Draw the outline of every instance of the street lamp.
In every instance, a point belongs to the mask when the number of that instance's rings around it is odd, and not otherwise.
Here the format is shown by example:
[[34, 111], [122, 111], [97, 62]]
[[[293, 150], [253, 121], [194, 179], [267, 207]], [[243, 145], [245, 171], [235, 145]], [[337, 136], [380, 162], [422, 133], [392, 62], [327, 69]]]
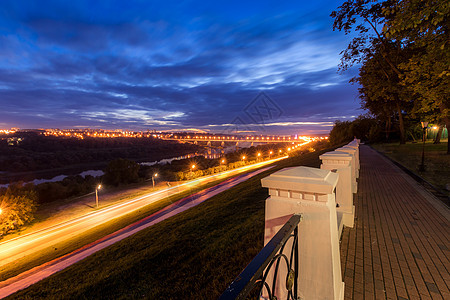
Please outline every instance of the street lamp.
[[424, 154], [426, 135], [426, 131], [428, 123], [428, 122], [425, 121], [421, 122], [421, 123], [423, 130], [423, 142], [422, 153], [422, 157], [421, 164], [419, 166], [419, 171], [424, 172], [425, 170], [425, 165], [424, 160], [425, 154]]
[[95, 191], [96, 195], [96, 206], [98, 209], [98, 190], [101, 189], [102, 185], [100, 184], [96, 187]]
[[155, 184], [154, 177], [155, 179], [158, 175], [158, 173], [155, 173], [152, 177], [153, 190], [155, 188]]

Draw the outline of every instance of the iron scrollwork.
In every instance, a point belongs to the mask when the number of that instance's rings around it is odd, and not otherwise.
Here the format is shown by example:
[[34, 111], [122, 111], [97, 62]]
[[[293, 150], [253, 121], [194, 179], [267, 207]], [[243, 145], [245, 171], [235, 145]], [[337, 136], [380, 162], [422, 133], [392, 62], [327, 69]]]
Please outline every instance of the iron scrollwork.
[[[289, 220], [267, 244], [241, 273], [229, 286], [220, 297], [220, 299], [246, 299], [251, 294], [258, 299], [263, 299], [263, 294], [268, 296], [268, 300], [277, 300], [275, 293], [280, 265], [284, 262], [287, 272], [284, 285], [287, 292], [287, 299], [298, 300], [298, 288], [297, 286], [299, 270], [298, 247], [298, 225], [301, 219], [301, 215], [295, 213]], [[284, 253], [285, 248], [289, 240], [293, 240], [289, 257]], [[271, 283], [267, 283], [267, 277], [273, 268], [273, 279]], [[253, 293], [257, 286], [259, 290], [258, 294]]]

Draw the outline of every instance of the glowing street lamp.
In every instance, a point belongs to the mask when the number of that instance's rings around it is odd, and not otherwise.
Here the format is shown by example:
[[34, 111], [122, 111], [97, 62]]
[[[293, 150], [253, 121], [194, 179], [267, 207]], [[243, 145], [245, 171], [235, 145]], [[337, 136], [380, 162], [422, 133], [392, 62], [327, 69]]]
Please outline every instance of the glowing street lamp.
[[242, 156], [242, 161], [245, 162], [246, 156], [244, 156], [246, 155]]
[[419, 166], [419, 171], [423, 172], [425, 171], [424, 156], [424, 151], [426, 136], [426, 131], [428, 123], [428, 122], [425, 121], [421, 122], [421, 123], [423, 130], [423, 142], [422, 153], [422, 157], [421, 164]]
[[224, 159], [222, 159], [221, 162], [221, 164], [225, 164], [226, 160]]
[[96, 188], [95, 190], [96, 198], [96, 206], [98, 209], [98, 190], [100, 190], [102, 186], [100, 183]]
[[155, 178], [158, 177], [158, 173], [155, 173], [152, 177], [153, 190], [155, 187]]
[[273, 153], [272, 149], [269, 153], [269, 158], [270, 160], [272, 153], [273, 155]]

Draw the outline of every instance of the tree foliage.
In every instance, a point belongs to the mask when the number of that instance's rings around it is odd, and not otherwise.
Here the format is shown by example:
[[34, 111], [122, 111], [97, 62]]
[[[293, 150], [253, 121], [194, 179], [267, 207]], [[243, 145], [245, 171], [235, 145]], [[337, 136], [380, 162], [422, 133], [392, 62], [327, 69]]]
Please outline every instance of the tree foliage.
[[[415, 106], [415, 113], [425, 120], [445, 125], [450, 129], [450, 118], [449, 114], [450, 104], [450, 80], [449, 21], [450, 5], [448, 1], [403, 0], [394, 2], [391, 6], [383, 8], [383, 12], [387, 19], [384, 29], [385, 35], [389, 38], [401, 44], [403, 48], [409, 48], [413, 54], [408, 60], [402, 63], [399, 67], [402, 72], [401, 80], [403, 85], [408, 88], [410, 92], [418, 96], [419, 100]], [[448, 146], [447, 153], [450, 153], [450, 143]]]
[[380, 129], [380, 125], [378, 120], [366, 115], [362, 115], [352, 121], [343, 121], [337, 120], [334, 125], [330, 133], [329, 138], [331, 145], [337, 145], [347, 143], [356, 138], [360, 139], [366, 142], [379, 142], [382, 138], [382, 133]]
[[[362, 106], [378, 117], [384, 118], [388, 128], [394, 116], [398, 121], [402, 143], [406, 137], [403, 115], [413, 118], [446, 124], [450, 128], [449, 108], [450, 74], [449, 64], [450, 60], [448, 25], [448, 18], [450, 7], [448, 1], [414, 0], [347, 0], [330, 14], [334, 19], [333, 29], [356, 35], [342, 53], [340, 69], [344, 71], [354, 64], [361, 64], [359, 77], [352, 80], [361, 84], [360, 95]], [[396, 110], [396, 116], [393, 115], [392, 110]]]
[[139, 180], [138, 172], [139, 174], [139, 164], [133, 161], [125, 159], [120, 158], [110, 161], [104, 171], [104, 175], [103, 179], [106, 184], [116, 186], [123, 184], [133, 183]]
[[0, 216], [0, 237], [12, 230], [15, 230], [30, 222], [34, 219], [34, 213], [36, 209], [36, 193], [22, 189], [20, 186], [12, 185], [0, 196], [0, 207], [1, 211]]

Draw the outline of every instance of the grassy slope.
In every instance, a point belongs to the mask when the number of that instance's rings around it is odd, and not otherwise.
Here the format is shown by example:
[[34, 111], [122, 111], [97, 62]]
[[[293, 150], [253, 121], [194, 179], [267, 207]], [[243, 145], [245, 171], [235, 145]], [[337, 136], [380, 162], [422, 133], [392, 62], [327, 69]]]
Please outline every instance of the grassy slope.
[[268, 190], [261, 188], [260, 179], [269, 173], [286, 166], [303, 165], [318, 167], [320, 163], [318, 157], [319, 151], [286, 160], [273, 170], [261, 174], [185, 212], [161, 222], [93, 255], [61, 272], [11, 296], [11, 298], [24, 299], [51, 298], [51, 299], [100, 298], [128, 299], [133, 298], [168, 299], [215, 299], [263, 247], [264, 214], [264, 205]]
[[[103, 237], [143, 218], [190, 194], [205, 189], [227, 179], [223, 179], [218, 181], [178, 194], [157, 202], [146, 206], [139, 210], [131, 213], [119, 219], [111, 221], [95, 227], [82, 235], [76, 236], [69, 241], [61, 242], [45, 249], [36, 254], [30, 255], [5, 265], [0, 268], [0, 281], [2, 281], [19, 274], [32, 268], [71, 252], [85, 245], [95, 241]], [[139, 193], [131, 194], [126, 197], [130, 199], [139, 195]]]
[[425, 144], [425, 158], [426, 172], [419, 172], [418, 167], [421, 163], [423, 143], [408, 143], [404, 145], [399, 145], [398, 143], [382, 144], [373, 145], [373, 147], [401, 164], [413, 172], [418, 174], [434, 185], [443, 190], [444, 190], [446, 184], [450, 183], [450, 155], [446, 155], [447, 147], [447, 143], [445, 142], [436, 145], [429, 141]]

